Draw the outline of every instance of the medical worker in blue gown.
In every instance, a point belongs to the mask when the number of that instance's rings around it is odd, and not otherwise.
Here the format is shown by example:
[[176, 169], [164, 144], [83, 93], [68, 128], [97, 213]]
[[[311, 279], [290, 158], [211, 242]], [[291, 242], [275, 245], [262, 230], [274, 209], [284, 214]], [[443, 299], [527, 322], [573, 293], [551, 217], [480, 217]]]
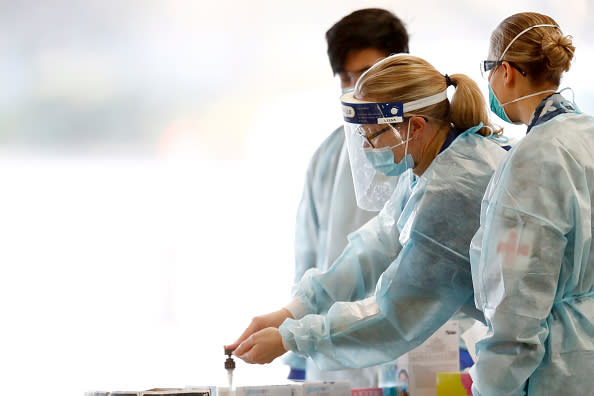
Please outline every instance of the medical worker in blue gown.
[[498, 168], [487, 190], [481, 212], [481, 226], [471, 245], [472, 272], [477, 307], [483, 311], [488, 325], [488, 334], [477, 345], [478, 359], [471, 371], [474, 395], [594, 395], [594, 246], [592, 240], [594, 189], [594, 119], [578, 110], [577, 106], [558, 92], [562, 73], [568, 70], [575, 51], [572, 41], [551, 17], [535, 13], [520, 13], [506, 19], [492, 32], [488, 60], [482, 63], [483, 73], [487, 71], [491, 95], [491, 109], [505, 121], [527, 124], [527, 134], [511, 151]]
[[[307, 269], [314, 268], [326, 271], [345, 248], [348, 242], [347, 235], [356, 230], [378, 214], [384, 203], [357, 207], [349, 158], [345, 140], [344, 128], [342, 124], [325, 139], [310, 160], [302, 195], [297, 212], [295, 231], [295, 281], [299, 281]], [[334, 75], [339, 78], [343, 91], [352, 90], [359, 76], [377, 61], [391, 54], [408, 52], [408, 34], [401, 20], [386, 9], [367, 8], [354, 11], [339, 20], [326, 33], [328, 58]], [[305, 380], [349, 380], [354, 388], [378, 387], [381, 366], [354, 370], [320, 371], [311, 360], [305, 360], [293, 354], [287, 354], [284, 361], [292, 367], [290, 377], [296, 377], [306, 367]], [[396, 178], [387, 178], [385, 186], [395, 188]]]
[[[422, 343], [459, 310], [478, 319], [483, 317], [475, 308], [468, 252], [470, 241], [479, 226], [480, 202], [493, 171], [506, 152], [489, 125], [486, 103], [476, 83], [464, 75], [443, 75], [423, 59], [407, 55], [394, 55], [380, 61], [361, 76], [353, 92], [342, 96], [347, 141], [357, 202], [371, 202], [387, 192], [383, 182], [387, 176], [400, 176], [397, 185], [377, 217], [349, 236], [349, 244], [327, 272], [309, 270], [294, 288], [294, 298], [288, 306], [272, 313], [256, 317], [231, 348], [236, 346], [235, 355], [250, 363], [267, 363], [289, 350], [313, 359], [321, 369], [360, 367], [391, 361]], [[455, 87], [451, 105], [447, 95], [447, 88], [450, 84]]]

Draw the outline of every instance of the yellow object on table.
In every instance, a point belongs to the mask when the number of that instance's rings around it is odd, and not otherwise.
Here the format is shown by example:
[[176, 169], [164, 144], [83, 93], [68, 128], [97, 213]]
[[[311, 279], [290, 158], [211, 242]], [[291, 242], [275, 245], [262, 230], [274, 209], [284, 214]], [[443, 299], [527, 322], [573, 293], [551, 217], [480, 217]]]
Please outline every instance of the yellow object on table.
[[437, 373], [437, 396], [472, 396], [471, 386], [472, 384], [472, 380], [469, 373], [462, 373], [458, 372], [454, 373], [441, 373]]

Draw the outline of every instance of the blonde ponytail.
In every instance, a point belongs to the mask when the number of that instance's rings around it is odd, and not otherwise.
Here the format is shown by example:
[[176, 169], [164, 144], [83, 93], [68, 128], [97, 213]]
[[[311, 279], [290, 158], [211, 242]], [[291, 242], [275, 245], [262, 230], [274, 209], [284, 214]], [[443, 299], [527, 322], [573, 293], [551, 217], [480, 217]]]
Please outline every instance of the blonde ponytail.
[[[482, 122], [486, 126], [491, 127], [495, 133], [501, 133], [503, 130], [494, 128], [489, 121], [489, 114], [484, 97], [475, 81], [463, 74], [455, 74], [449, 77], [454, 82], [456, 89], [451, 102], [450, 111], [451, 109], [450, 119], [453, 125], [460, 130], [465, 130], [477, 125]], [[482, 135], [487, 136], [491, 134], [491, 129], [487, 128], [482, 128], [478, 133]]]

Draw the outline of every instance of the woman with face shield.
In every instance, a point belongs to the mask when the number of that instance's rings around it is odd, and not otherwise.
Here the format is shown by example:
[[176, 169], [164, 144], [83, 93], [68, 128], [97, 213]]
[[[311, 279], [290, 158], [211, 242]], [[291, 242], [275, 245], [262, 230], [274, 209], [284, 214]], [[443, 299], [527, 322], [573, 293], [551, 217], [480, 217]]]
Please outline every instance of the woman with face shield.
[[[482, 316], [474, 306], [468, 247], [479, 223], [480, 202], [492, 173], [506, 152], [501, 146], [501, 140], [489, 125], [486, 104], [477, 85], [469, 78], [461, 74], [445, 76], [424, 60], [410, 55], [394, 55], [377, 63], [360, 77], [354, 91], [342, 96], [345, 122], [345, 130], [358, 204], [366, 207], [383, 204], [381, 212], [359, 230], [349, 235], [349, 243], [342, 254], [327, 272], [308, 271], [294, 288], [294, 299], [284, 308], [266, 315], [256, 317], [231, 348], [236, 347], [235, 355], [250, 363], [266, 363], [289, 350], [308, 356], [322, 369], [356, 368], [391, 361], [422, 343], [460, 310], [480, 320]], [[446, 93], [448, 86], [455, 86], [451, 104]]]
[[558, 91], [562, 73], [568, 70], [575, 50], [570, 36], [565, 36], [556, 22], [548, 16], [535, 13], [521, 13], [506, 18], [492, 33], [488, 60], [482, 62], [482, 70], [488, 73], [491, 95], [491, 109], [503, 119], [527, 125], [527, 134], [500, 164], [487, 190], [481, 211], [480, 228], [472, 241], [470, 254], [477, 307], [483, 311], [490, 331], [477, 345], [478, 359], [471, 371], [474, 395], [591, 395], [594, 388], [594, 244], [592, 240], [594, 189], [594, 119], [580, 112], [574, 103], [564, 98]]

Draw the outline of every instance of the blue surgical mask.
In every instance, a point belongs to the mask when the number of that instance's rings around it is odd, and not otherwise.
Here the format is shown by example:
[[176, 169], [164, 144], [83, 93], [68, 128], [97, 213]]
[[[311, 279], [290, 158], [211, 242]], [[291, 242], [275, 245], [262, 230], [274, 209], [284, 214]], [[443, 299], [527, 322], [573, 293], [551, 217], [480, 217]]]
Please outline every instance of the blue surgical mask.
[[511, 121], [504, 110], [504, 106], [538, 95], [545, 93], [554, 93], [556, 90], [544, 90], [520, 97], [508, 102], [500, 104], [489, 83], [489, 95], [490, 109], [499, 117], [506, 122], [516, 125], [524, 124], [522, 121]]
[[342, 88], [342, 95], [343, 95], [349, 92], [354, 91], [354, 87], [348, 87], [346, 88]]
[[[408, 143], [412, 138], [408, 138], [400, 143], [393, 146], [389, 146], [380, 148], [365, 148], [364, 151], [367, 158], [375, 170], [387, 176], [398, 176], [405, 172], [408, 169], [414, 167], [414, 161], [411, 154], [407, 153]], [[405, 154], [401, 161], [397, 163], [395, 161], [393, 150], [396, 147], [403, 145], [406, 144], [405, 150]], [[408, 128], [410, 128], [410, 119]], [[407, 136], [409, 135], [409, 131], [407, 131]]]
[[369, 148], [365, 149], [365, 155], [375, 170], [387, 176], [398, 176], [405, 172], [408, 169], [413, 167], [414, 163], [411, 154], [406, 154], [400, 162], [395, 163], [394, 155], [392, 150], [394, 147], [390, 146], [376, 149]]
[[505, 112], [504, 108], [501, 105], [499, 101], [495, 95], [492, 89], [490, 84], [488, 85], [489, 93], [489, 103], [491, 111], [504, 121], [512, 124], [515, 123], [511, 121]]

